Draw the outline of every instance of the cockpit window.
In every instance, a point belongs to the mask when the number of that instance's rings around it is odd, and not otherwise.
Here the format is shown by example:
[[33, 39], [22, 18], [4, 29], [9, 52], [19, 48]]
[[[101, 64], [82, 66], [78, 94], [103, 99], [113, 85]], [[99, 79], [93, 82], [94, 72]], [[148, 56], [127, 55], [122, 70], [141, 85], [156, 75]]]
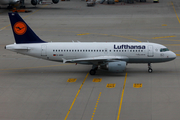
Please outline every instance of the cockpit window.
[[162, 48], [161, 47], [160, 52], [165, 52], [170, 50], [167, 48]]

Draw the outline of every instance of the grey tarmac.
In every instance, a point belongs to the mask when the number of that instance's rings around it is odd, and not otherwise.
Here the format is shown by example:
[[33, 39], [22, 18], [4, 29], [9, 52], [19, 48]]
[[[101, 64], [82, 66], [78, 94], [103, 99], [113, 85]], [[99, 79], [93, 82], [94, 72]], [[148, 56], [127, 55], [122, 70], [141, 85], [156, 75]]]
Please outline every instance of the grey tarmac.
[[[126, 72], [117, 74], [99, 70], [96, 75], [92, 76], [88, 74], [92, 66], [84, 65], [66, 64], [48, 61], [18, 54], [3, 49], [5, 45], [14, 43], [14, 39], [7, 13], [9, 12], [4, 5], [0, 11], [0, 120], [171, 120], [179, 120], [180, 116], [179, 112], [180, 110], [180, 56], [180, 23], [178, 20], [180, 13], [179, 7], [180, 1], [176, 0], [162, 0], [158, 3], [155, 3], [151, 0], [147, 0], [147, 2], [136, 2], [133, 4], [125, 4], [117, 3], [113, 5], [103, 4], [97, 4], [93, 7], [87, 7], [85, 1], [76, 0], [68, 1], [61, 1], [57, 4], [32, 6], [29, 0], [26, 0], [27, 9], [33, 10], [31, 13], [19, 13], [41, 39], [50, 42], [70, 42], [74, 41], [87, 42], [152, 42], [162, 44], [166, 46], [177, 54], [177, 58], [171, 62], [152, 64], [153, 73], [146, 72], [148, 68], [147, 64], [127, 64]], [[134, 88], [133, 83], [143, 84], [141, 88]], [[93, 82], [93, 78], [102, 78], [101, 82]], [[78, 79], [74, 82], [66, 82], [71, 78]], [[106, 86], [111, 83], [110, 87]]]

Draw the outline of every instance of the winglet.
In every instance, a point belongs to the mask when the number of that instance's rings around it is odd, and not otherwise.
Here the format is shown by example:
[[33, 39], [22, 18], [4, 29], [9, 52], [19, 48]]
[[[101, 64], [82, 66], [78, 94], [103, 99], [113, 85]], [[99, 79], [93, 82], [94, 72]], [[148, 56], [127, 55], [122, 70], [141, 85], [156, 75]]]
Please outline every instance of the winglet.
[[46, 43], [46, 42], [40, 39], [32, 30], [26, 23], [19, 15], [18, 13], [7, 13], [9, 14], [9, 18], [11, 23], [12, 28], [15, 40], [17, 44], [30, 43]]

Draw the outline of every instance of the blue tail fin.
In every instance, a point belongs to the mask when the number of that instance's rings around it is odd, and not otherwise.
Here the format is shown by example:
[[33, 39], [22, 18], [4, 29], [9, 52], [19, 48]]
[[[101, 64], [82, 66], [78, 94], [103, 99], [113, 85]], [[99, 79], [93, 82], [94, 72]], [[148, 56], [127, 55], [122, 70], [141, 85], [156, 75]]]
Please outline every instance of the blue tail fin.
[[15, 40], [17, 44], [30, 43], [45, 43], [45, 41], [42, 41], [32, 30], [19, 15], [18, 13], [8, 13], [9, 15], [10, 20], [14, 36]]

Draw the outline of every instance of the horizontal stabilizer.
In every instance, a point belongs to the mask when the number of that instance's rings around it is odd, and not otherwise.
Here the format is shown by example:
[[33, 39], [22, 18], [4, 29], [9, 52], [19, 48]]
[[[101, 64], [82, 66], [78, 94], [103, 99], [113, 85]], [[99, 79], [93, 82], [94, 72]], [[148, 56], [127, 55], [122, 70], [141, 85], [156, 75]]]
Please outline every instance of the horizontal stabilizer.
[[25, 46], [16, 46], [12, 45], [14, 46], [10, 45], [5, 46], [5, 49], [14, 50], [29, 50], [31, 49]]

